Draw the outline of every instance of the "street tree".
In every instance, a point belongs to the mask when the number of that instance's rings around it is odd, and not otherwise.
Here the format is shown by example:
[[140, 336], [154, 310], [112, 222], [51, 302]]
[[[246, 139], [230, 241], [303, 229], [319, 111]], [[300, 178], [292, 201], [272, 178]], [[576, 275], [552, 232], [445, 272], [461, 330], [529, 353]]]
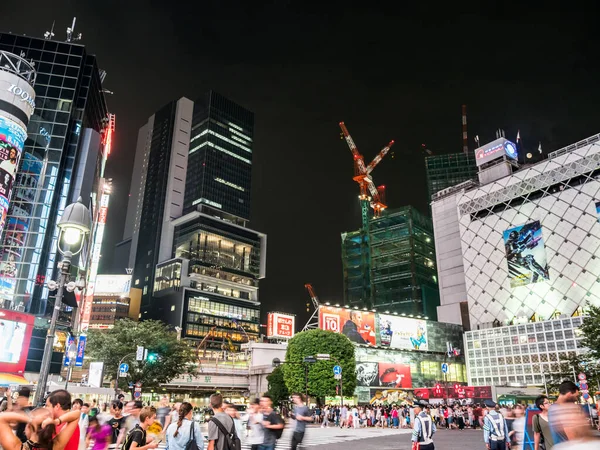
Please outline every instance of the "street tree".
[[557, 370], [545, 375], [545, 383], [549, 394], [558, 396], [558, 388], [561, 383], [566, 380], [576, 382], [577, 375], [581, 373], [585, 373], [590, 392], [600, 386], [600, 364], [595, 359], [590, 359], [588, 354], [573, 354], [570, 358], [560, 363]]
[[600, 306], [595, 306], [588, 303], [586, 310], [586, 317], [584, 317], [580, 330], [582, 334], [582, 345], [588, 349], [588, 355], [589, 359], [599, 361], [600, 359], [600, 339], [597, 338], [600, 336]]
[[[195, 358], [195, 351], [184, 341], [178, 340], [177, 334], [162, 322], [150, 320], [139, 322], [135, 322], [128, 319], [123, 319], [116, 322], [114, 328], [105, 331], [93, 330], [89, 331], [86, 352], [89, 358], [104, 362], [104, 375], [110, 379], [116, 379], [118, 367], [121, 361], [129, 365], [127, 376], [118, 378], [119, 388], [124, 389], [131, 383], [141, 382], [144, 389], [156, 388], [162, 383], [166, 383], [182, 374], [188, 373]], [[143, 346], [148, 352], [149, 357], [143, 361], [136, 361], [136, 352], [137, 346]]]
[[283, 372], [282, 367], [276, 367], [271, 374], [267, 376], [267, 380], [269, 384], [269, 388], [267, 394], [272, 398], [273, 402], [276, 406], [279, 406], [281, 402], [289, 398], [289, 392], [287, 388], [284, 380], [284, 376]]
[[[308, 390], [309, 395], [315, 396], [319, 398], [336, 395], [336, 386], [338, 382], [334, 379], [333, 368], [336, 364], [336, 358], [342, 368], [342, 374], [343, 392], [345, 396], [352, 396], [356, 387], [355, 360], [355, 348], [351, 341], [343, 334], [317, 329], [300, 332], [289, 341], [286, 356], [285, 362], [282, 366], [285, 383], [289, 392], [299, 392], [304, 393]], [[303, 363], [305, 357], [318, 355], [319, 354], [331, 354], [331, 359], [327, 361], [318, 361], [314, 363]], [[308, 389], [306, 385], [306, 370], [308, 370]]]

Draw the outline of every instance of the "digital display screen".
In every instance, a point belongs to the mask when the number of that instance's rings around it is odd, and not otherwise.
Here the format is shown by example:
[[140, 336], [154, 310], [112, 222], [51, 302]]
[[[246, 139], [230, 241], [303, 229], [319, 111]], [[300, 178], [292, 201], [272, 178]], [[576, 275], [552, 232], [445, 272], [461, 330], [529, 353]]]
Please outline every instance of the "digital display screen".
[[505, 246], [511, 287], [517, 287], [549, 280], [549, 272], [544, 242], [542, 235], [542, 228], [539, 221], [534, 221], [526, 224], [505, 230], [503, 234], [503, 238]]
[[0, 362], [12, 364], [16, 364], [20, 361], [27, 330], [27, 324], [21, 322], [17, 322], [0, 318]]

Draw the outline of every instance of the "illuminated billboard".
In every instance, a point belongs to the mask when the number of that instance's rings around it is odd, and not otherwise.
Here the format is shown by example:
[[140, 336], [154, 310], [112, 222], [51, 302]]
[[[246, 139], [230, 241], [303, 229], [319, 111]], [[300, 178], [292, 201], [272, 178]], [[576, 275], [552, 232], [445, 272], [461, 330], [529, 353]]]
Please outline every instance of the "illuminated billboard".
[[516, 144], [504, 138], [499, 138], [485, 145], [475, 149], [476, 165], [480, 166], [490, 161], [500, 158], [504, 155], [511, 159], [517, 160], [518, 154]]
[[335, 307], [320, 306], [319, 311], [319, 325], [321, 329], [338, 333], [342, 333], [355, 343], [376, 346], [375, 318], [375, 313], [366, 311], [353, 310]]
[[15, 373], [23, 373], [29, 348], [35, 317], [32, 315], [10, 310], [0, 310], [0, 372]]
[[268, 313], [267, 338], [276, 338], [289, 339], [293, 337], [295, 333], [295, 316], [289, 314], [277, 313]]
[[549, 276], [548, 265], [542, 233], [541, 225], [539, 221], [535, 221], [526, 224], [508, 229], [504, 231], [503, 236], [506, 253], [510, 283], [511, 287], [517, 287], [549, 280]]
[[378, 331], [380, 341], [379, 345], [395, 349], [420, 350], [428, 350], [427, 321], [377, 313], [379, 330]]
[[128, 296], [131, 286], [131, 275], [97, 275], [96, 277], [94, 293], [95, 296]]

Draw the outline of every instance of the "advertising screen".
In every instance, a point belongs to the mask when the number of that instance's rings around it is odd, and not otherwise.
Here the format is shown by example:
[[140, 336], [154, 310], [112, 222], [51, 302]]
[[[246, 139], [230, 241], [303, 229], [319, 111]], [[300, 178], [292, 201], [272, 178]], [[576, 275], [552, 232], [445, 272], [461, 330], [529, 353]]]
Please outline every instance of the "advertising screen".
[[293, 337], [295, 332], [295, 316], [287, 314], [277, 313], [268, 313], [267, 338], [278, 338], [289, 339]]
[[346, 310], [342, 308], [324, 306], [320, 306], [319, 313], [319, 324], [321, 329], [343, 334], [349, 338], [352, 342], [359, 344], [372, 345], [376, 345], [375, 318], [375, 313], [371, 312], [355, 310]]
[[383, 387], [400, 388], [412, 388], [412, 380], [411, 376], [410, 365], [404, 364], [387, 363], [379, 362], [379, 385]]
[[503, 236], [506, 252], [510, 283], [511, 287], [517, 287], [549, 280], [549, 274], [547, 260], [540, 221], [535, 221], [504, 231]]
[[427, 326], [426, 321], [382, 314], [378, 314], [380, 345], [386, 347], [398, 349], [428, 350], [428, 345]]
[[500, 158], [503, 154], [512, 159], [517, 159], [518, 155], [516, 144], [504, 138], [500, 138], [480, 147], [475, 150], [476, 165], [480, 166], [487, 162]]
[[358, 386], [379, 386], [379, 364], [376, 362], [356, 362], [356, 378]]
[[30, 342], [35, 316], [14, 311], [6, 310], [0, 310], [0, 372], [15, 373], [22, 373], [24, 369]]

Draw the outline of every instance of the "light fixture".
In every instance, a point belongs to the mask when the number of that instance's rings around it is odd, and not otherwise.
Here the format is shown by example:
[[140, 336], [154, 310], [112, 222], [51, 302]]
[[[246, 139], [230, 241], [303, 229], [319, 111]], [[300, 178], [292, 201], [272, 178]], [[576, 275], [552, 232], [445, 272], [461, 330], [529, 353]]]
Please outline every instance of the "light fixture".
[[325, 302], [325, 305], [330, 306], [330, 302]]
[[385, 313], [388, 314], [391, 312], [388, 310], [386, 310]]
[[392, 314], [397, 315], [398, 315], [398, 313], [396, 311]]
[[336, 307], [340, 307], [340, 304], [338, 303], [335, 304]]
[[[70, 251], [72, 255], [78, 254], [83, 247], [84, 236], [90, 232], [91, 228], [91, 219], [89, 210], [82, 202], [81, 196], [76, 202], [67, 206], [64, 211], [57, 225], [60, 231], [58, 250], [63, 254], [67, 251]], [[65, 250], [60, 248], [60, 238], [69, 246], [69, 249]], [[78, 250], [73, 251], [70, 247], [80, 243]]]
[[402, 316], [406, 316], [406, 314], [405, 313], [401, 313]]

